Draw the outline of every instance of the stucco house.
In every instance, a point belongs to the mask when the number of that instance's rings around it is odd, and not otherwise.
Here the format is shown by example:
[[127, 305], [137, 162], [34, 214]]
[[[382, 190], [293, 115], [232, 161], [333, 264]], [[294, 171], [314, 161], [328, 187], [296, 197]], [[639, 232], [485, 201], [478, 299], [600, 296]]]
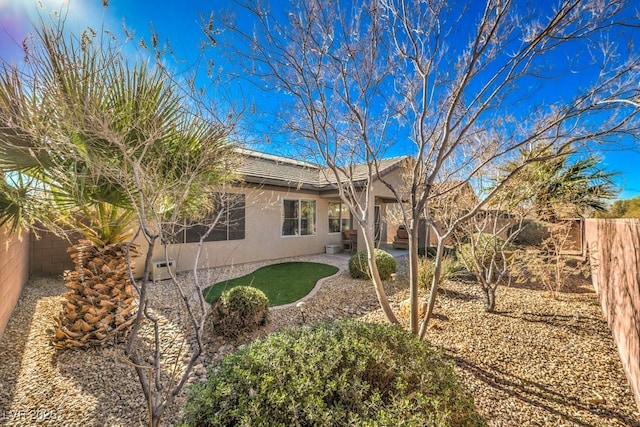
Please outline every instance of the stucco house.
[[[206, 268], [321, 253], [330, 245], [342, 246], [343, 231], [358, 228], [349, 211], [340, 201], [334, 174], [326, 168], [312, 163], [255, 151], [242, 149], [244, 161], [238, 172], [241, 179], [228, 190], [234, 202], [225, 214], [226, 220], [207, 237], [197, 268]], [[380, 178], [395, 185], [402, 185], [402, 174], [406, 158], [399, 157], [381, 160], [378, 172], [370, 187], [374, 202], [371, 207], [371, 218], [375, 218], [375, 228], [376, 240], [384, 244], [387, 240], [384, 218], [387, 205], [396, 201], [391, 192]], [[200, 230], [195, 227], [179, 235], [168, 248], [169, 258], [173, 260], [177, 271], [192, 270]], [[364, 187], [368, 173], [365, 164], [355, 167], [353, 178], [356, 187]], [[158, 247], [153, 255], [153, 260], [164, 260], [164, 248]], [[358, 235], [359, 247], [364, 247], [361, 231]]]
[[[238, 171], [242, 179], [230, 189], [234, 202], [225, 214], [227, 218], [210, 235], [205, 244], [197, 268], [206, 268], [277, 259], [325, 252], [327, 244], [342, 246], [342, 231], [355, 228], [362, 237], [345, 206], [340, 203], [335, 182], [327, 169], [316, 164], [249, 150], [239, 150], [245, 161]], [[18, 235], [10, 234], [6, 227], [0, 227], [0, 331], [0, 337], [24, 285], [30, 276], [60, 276], [65, 271], [74, 267], [67, 251], [69, 242], [50, 233], [41, 232], [38, 239], [32, 234], [25, 233]], [[177, 271], [192, 270], [200, 228], [194, 227], [179, 235], [168, 247], [169, 258], [174, 261]], [[386, 226], [383, 221], [387, 205], [396, 201], [387, 187], [376, 178], [371, 187], [375, 205], [371, 205], [371, 217], [376, 217], [377, 241], [386, 242]], [[389, 182], [401, 185], [404, 158], [394, 158], [381, 161], [378, 177], [384, 176]], [[354, 169], [355, 187], [363, 187], [367, 175], [366, 168], [362, 165]], [[151, 260], [161, 263], [165, 260], [164, 247], [157, 246]], [[138, 258], [135, 273], [140, 274], [143, 267], [143, 258]], [[139, 241], [141, 250], [146, 246], [144, 241]]]

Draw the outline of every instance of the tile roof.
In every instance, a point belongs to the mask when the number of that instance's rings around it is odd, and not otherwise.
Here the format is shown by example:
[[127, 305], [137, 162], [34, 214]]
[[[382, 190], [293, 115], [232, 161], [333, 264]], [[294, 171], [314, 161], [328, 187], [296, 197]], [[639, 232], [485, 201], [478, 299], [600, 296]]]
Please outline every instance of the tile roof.
[[[237, 149], [244, 159], [238, 170], [246, 182], [268, 185], [284, 186], [289, 188], [308, 189], [323, 191], [334, 189], [338, 180], [331, 169], [312, 163], [246, 149]], [[380, 177], [400, 166], [405, 157], [395, 157], [379, 161], [379, 171]], [[358, 164], [353, 166], [348, 174], [355, 183], [364, 182], [369, 176], [368, 166], [364, 164]], [[343, 178], [347, 180], [347, 173]]]

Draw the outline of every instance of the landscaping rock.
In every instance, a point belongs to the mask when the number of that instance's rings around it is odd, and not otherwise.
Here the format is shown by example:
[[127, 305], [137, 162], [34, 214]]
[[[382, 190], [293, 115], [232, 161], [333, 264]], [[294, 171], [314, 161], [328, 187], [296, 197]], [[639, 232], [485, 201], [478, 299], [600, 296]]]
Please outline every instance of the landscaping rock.
[[[455, 369], [472, 392], [477, 408], [492, 426], [640, 426], [640, 417], [597, 298], [589, 282], [577, 280], [554, 300], [542, 289], [514, 287], [499, 289], [497, 314], [486, 314], [479, 288], [467, 283], [446, 283], [439, 296], [426, 338], [442, 347], [455, 363]], [[124, 345], [79, 351], [55, 351], [49, 344], [46, 330], [52, 327], [60, 306], [60, 296], [65, 290], [62, 280], [34, 279], [29, 283], [0, 343], [0, 426], [146, 426], [146, 407], [135, 371], [123, 353]], [[343, 267], [340, 274], [324, 280], [320, 288], [304, 305], [306, 323], [341, 317], [360, 317], [368, 321], [384, 321], [371, 283], [348, 278], [345, 257], [322, 255], [297, 259], [331, 263]], [[285, 326], [302, 324], [301, 312], [295, 305], [285, 308], [271, 308], [269, 325], [237, 339], [226, 339], [209, 330], [204, 338], [205, 352], [197, 363], [189, 381], [194, 383], [205, 378], [208, 369], [223, 357], [255, 339]], [[189, 358], [176, 344], [192, 340], [179, 321], [187, 318], [176, 305], [177, 300], [168, 280], [156, 283], [151, 290], [152, 306], [163, 320], [162, 335], [178, 343], [165, 349], [165, 363], [178, 362], [183, 369]], [[398, 313], [402, 302], [408, 298], [406, 280], [401, 269], [397, 279], [385, 284], [392, 305]], [[213, 281], [246, 274], [264, 263], [203, 272]], [[167, 410], [164, 425], [176, 425], [186, 394], [183, 390], [175, 404]], [[150, 328], [142, 328], [141, 339], [151, 340]], [[180, 277], [190, 284], [187, 275]]]

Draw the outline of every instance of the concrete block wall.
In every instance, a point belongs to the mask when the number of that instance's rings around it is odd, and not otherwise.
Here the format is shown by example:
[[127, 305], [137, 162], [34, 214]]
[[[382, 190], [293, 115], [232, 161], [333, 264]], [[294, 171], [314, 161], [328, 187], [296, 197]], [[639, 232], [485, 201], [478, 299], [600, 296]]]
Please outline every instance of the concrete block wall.
[[36, 240], [34, 236], [31, 242], [32, 246], [31, 251], [31, 267], [30, 271], [32, 276], [45, 276], [62, 277], [64, 270], [70, 270], [74, 268], [73, 264], [67, 250], [72, 245], [66, 240], [58, 237], [51, 233], [41, 232]]
[[636, 403], [640, 409], [640, 220], [626, 219], [587, 219], [585, 226], [585, 235], [591, 264], [593, 285], [598, 295], [616, 344], [628, 379], [635, 395]]
[[563, 252], [569, 254], [583, 254], [584, 248], [584, 220], [580, 219], [571, 219], [571, 226], [568, 233], [567, 240], [563, 248]]
[[24, 232], [20, 234], [12, 233], [5, 227], [0, 228], [0, 338], [1, 338], [7, 323], [21, 294], [23, 287], [29, 279], [29, 265], [30, 237], [28, 233]]

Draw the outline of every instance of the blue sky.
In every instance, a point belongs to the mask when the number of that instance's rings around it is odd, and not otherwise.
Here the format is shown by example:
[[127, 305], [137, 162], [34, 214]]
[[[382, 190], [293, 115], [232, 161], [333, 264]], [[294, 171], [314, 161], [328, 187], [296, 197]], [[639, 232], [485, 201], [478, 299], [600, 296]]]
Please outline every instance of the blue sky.
[[[187, 67], [188, 61], [196, 56], [202, 35], [199, 25], [201, 12], [208, 17], [212, 10], [221, 15], [231, 2], [220, 0], [187, 0], [182, 2], [155, 0], [110, 0], [108, 9], [103, 8], [100, 0], [40, 0], [46, 10], [68, 9], [68, 23], [70, 28], [79, 28], [87, 24], [98, 27], [104, 22], [105, 26], [117, 33], [121, 31], [123, 19], [128, 28], [136, 31], [136, 35], [149, 39], [149, 26], [151, 22], [162, 41], [169, 38], [177, 56], [187, 60], [182, 66]], [[19, 47], [22, 41], [32, 30], [32, 23], [37, 9], [35, 0], [0, 0], [0, 54], [3, 62], [21, 61], [22, 57]], [[626, 150], [600, 152], [604, 157], [603, 166], [608, 170], [621, 172], [616, 180], [622, 191], [619, 197], [624, 198], [640, 196], [640, 147], [633, 150]], [[276, 105], [272, 93], [252, 91], [245, 93], [250, 97], [246, 105], [271, 106]], [[214, 58], [220, 65], [225, 63], [224, 58]], [[254, 138], [260, 138], [259, 130], [254, 129]], [[551, 88], [551, 90], [562, 90], [563, 88]], [[640, 44], [640, 34], [637, 43]]]

